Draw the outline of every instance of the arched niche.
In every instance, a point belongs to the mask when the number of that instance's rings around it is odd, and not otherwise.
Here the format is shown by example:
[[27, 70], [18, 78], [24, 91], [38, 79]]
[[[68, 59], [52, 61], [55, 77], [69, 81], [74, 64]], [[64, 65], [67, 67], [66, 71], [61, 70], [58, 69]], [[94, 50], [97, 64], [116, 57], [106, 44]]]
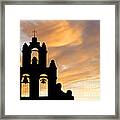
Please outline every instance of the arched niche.
[[39, 80], [39, 97], [41, 97], [44, 96], [42, 97], [48, 96], [48, 76], [45, 74], [41, 74]]
[[30, 97], [30, 81], [29, 74], [23, 74], [21, 78], [21, 83], [20, 81], [21, 86], [20, 84], [21, 89], [20, 87], [21, 93], [21, 97]]
[[32, 48], [31, 51], [31, 63], [32, 65], [32, 61], [35, 56], [37, 59], [37, 65], [39, 62], [39, 52], [38, 48]]

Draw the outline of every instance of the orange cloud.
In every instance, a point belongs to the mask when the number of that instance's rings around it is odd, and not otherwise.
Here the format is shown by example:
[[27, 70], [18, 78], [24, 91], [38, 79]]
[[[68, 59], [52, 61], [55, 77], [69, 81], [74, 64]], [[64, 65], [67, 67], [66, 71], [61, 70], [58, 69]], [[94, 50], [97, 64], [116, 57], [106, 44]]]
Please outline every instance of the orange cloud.
[[31, 30], [34, 30], [34, 28], [37, 32], [37, 36], [40, 41], [46, 41], [47, 45], [50, 47], [54, 47], [63, 46], [68, 44], [72, 44], [71, 43], [76, 45], [77, 44], [81, 44], [82, 42], [81, 31], [75, 28], [72, 28], [70, 24], [68, 23], [70, 22], [64, 21], [46, 21], [42, 22], [36, 21], [37, 24], [32, 24], [26, 21], [25, 22], [21, 22], [22, 26], [23, 26], [22, 31], [24, 32], [30, 37], [32, 34]]

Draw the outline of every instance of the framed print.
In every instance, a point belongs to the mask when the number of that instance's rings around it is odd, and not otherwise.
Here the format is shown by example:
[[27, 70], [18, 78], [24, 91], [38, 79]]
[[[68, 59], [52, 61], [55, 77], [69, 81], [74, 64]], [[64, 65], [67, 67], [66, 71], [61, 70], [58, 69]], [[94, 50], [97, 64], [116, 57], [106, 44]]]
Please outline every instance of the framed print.
[[1, 19], [1, 67], [1, 118], [6, 119], [61, 119], [99, 119], [119, 119], [119, 59], [119, 2], [110, 0], [112, 1], [38, 1], [5, 1], [1, 3], [2, 6]]

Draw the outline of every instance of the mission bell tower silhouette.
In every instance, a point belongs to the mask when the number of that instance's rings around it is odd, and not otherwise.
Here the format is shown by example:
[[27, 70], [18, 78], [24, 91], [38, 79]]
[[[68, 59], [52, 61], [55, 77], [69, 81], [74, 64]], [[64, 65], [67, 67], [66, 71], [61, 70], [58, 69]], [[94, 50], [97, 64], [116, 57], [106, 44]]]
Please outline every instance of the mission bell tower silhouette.
[[[66, 93], [61, 90], [61, 83], [57, 83], [57, 68], [54, 60], [51, 60], [49, 67], [46, 66], [47, 50], [45, 43], [43, 42], [41, 46], [40, 43], [41, 42], [37, 42], [37, 38], [35, 35], [35, 30], [34, 32], [34, 36], [32, 37], [32, 41], [28, 46], [25, 42], [22, 48], [22, 65], [20, 68], [20, 99], [23, 100], [74, 100], [74, 98], [72, 95], [72, 91], [68, 89]], [[47, 85], [47, 94], [45, 95], [41, 95], [40, 91], [42, 87], [40, 86], [48, 84]], [[36, 52], [37, 53], [37, 57], [35, 56], [32, 57], [32, 52]]]

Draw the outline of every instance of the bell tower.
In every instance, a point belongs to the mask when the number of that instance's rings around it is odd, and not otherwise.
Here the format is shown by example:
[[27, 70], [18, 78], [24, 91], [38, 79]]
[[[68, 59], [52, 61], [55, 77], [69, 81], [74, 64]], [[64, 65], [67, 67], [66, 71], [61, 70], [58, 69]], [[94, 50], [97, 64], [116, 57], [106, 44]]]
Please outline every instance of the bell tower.
[[[74, 98], [71, 91], [69, 91], [66, 93], [64, 93], [61, 89], [61, 84], [57, 83], [57, 67], [54, 60], [51, 60], [50, 64], [51, 65], [47, 66], [47, 50], [46, 45], [44, 42], [41, 44], [37, 41], [36, 32], [34, 29], [32, 40], [28, 46], [26, 43], [24, 43], [22, 51], [23, 54], [22, 55], [23, 62], [22, 63], [22, 67], [20, 67], [20, 99], [23, 100], [73, 100]], [[45, 94], [43, 94], [44, 92], [45, 90]]]

